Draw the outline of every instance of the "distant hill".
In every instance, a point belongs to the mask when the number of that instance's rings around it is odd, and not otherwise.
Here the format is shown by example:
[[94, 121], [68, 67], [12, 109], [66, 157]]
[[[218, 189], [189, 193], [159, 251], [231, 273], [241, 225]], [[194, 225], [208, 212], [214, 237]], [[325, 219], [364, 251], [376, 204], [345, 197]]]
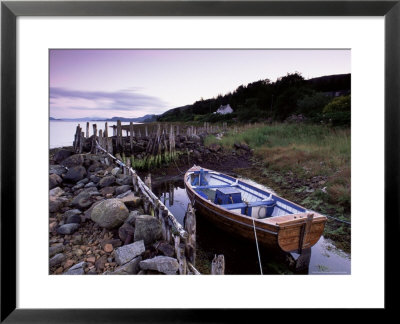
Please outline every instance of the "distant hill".
[[[272, 82], [268, 79], [260, 80], [244, 85], [239, 85], [235, 91], [216, 97], [198, 101], [188, 105], [171, 109], [160, 115], [156, 120], [165, 122], [178, 121], [218, 122], [223, 121], [232, 122], [239, 121], [246, 122], [248, 121], [253, 122], [265, 119], [270, 119], [280, 121], [285, 119], [294, 114], [302, 114], [314, 118], [318, 118], [327, 102], [331, 100], [336, 96], [347, 95], [351, 93], [351, 74], [343, 74], [323, 76], [305, 80], [300, 73], [294, 73], [278, 78], [276, 82]], [[225, 115], [215, 114], [218, 109], [227, 105], [233, 108], [233, 112]]]
[[141, 122], [143, 123], [148, 122], [152, 122], [157, 120], [157, 115], [153, 114], [147, 114], [147, 115], [140, 117], [134, 118], [116, 117], [112, 117], [111, 119], [107, 119], [107, 121], [116, 121], [120, 120], [122, 122]]
[[56, 121], [77, 121], [81, 122], [94, 121], [116, 121], [120, 120], [122, 122], [132, 122], [143, 123], [152, 122], [156, 121], [158, 116], [154, 114], [147, 114], [147, 115], [140, 117], [133, 118], [119, 117], [106, 118], [98, 117], [94, 117], [72, 118], [61, 118], [57, 119], [52, 117], [49, 118], [49, 120]]

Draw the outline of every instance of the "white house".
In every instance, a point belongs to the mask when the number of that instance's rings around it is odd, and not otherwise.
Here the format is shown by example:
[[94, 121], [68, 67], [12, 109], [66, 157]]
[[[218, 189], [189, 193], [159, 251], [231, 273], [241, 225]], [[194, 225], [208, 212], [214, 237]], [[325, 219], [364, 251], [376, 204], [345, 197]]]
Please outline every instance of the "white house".
[[214, 113], [223, 115], [228, 114], [233, 112], [233, 110], [230, 106], [229, 104], [228, 104], [224, 106], [222, 105], [220, 106], [216, 112], [214, 112]]

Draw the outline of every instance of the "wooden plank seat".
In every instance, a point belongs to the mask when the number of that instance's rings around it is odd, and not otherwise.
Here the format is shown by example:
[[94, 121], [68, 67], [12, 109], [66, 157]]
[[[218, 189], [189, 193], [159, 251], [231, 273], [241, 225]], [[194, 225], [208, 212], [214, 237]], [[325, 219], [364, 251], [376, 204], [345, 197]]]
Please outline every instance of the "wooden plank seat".
[[218, 205], [229, 210], [242, 208], [249, 207], [253, 207], [264, 206], [271, 207], [272, 205], [270, 201], [254, 201], [256, 202], [251, 202], [247, 204], [245, 203], [240, 203], [230, 204]]

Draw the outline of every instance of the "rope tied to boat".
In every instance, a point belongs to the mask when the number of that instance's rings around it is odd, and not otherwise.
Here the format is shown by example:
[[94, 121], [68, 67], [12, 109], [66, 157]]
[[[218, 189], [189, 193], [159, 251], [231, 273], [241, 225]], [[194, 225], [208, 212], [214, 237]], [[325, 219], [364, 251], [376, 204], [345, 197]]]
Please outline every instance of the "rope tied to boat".
[[255, 218], [251, 217], [252, 219], [254, 232], [256, 245], [257, 249], [258, 258], [260, 270], [261, 275], [263, 275], [261, 260], [260, 255], [258, 242], [257, 237], [255, 225], [254, 219]]

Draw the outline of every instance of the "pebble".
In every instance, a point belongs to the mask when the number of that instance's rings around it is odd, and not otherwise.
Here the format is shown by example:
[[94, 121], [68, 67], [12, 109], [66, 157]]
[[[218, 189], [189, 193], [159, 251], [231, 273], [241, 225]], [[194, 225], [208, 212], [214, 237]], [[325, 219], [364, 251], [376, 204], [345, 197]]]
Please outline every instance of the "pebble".
[[103, 248], [105, 252], [110, 253], [113, 251], [113, 245], [111, 244], [105, 244], [104, 248]]
[[64, 269], [68, 269], [69, 268], [73, 265], [74, 265], [75, 261], [70, 259], [66, 261], [63, 267]]
[[92, 257], [88, 257], [86, 260], [86, 261], [91, 263], [95, 263], [96, 259], [94, 256]]
[[54, 267], [59, 265], [64, 261], [65, 257], [62, 253], [59, 253], [55, 255], [49, 260], [49, 263], [50, 267]]

